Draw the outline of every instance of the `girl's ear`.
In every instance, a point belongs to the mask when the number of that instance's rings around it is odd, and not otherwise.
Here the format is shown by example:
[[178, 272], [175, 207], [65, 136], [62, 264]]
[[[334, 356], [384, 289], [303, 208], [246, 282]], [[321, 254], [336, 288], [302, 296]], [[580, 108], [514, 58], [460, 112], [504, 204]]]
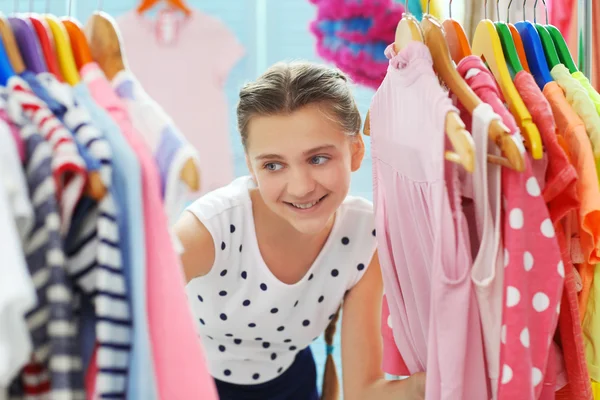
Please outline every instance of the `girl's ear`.
[[365, 153], [365, 145], [361, 134], [357, 133], [356, 135], [352, 137], [351, 152], [352, 152], [351, 161], [351, 171], [353, 172], [357, 171], [360, 167], [362, 163]]

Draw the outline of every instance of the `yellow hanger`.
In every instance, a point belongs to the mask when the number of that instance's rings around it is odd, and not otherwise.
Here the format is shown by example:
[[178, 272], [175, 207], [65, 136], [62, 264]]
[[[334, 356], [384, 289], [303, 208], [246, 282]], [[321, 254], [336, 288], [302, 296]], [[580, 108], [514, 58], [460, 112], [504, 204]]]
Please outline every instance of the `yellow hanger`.
[[58, 18], [53, 15], [47, 14], [43, 16], [50, 28], [54, 41], [60, 67], [63, 76], [65, 80], [69, 85], [73, 86], [80, 82], [81, 80], [75, 61], [73, 54], [69, 37], [67, 32], [64, 26]]
[[[472, 114], [477, 106], [483, 103], [460, 75], [453, 64], [442, 26], [436, 18], [429, 14], [424, 14], [421, 24], [424, 34], [426, 43], [431, 53], [434, 68], [437, 74], [449, 89], [458, 99], [461, 104]], [[487, 154], [487, 160], [492, 163], [507, 167], [519, 171], [524, 171], [524, 160], [515, 142], [509, 134], [510, 132], [506, 126], [498, 121], [495, 120], [489, 125], [488, 136], [501, 150], [504, 157]]]
[[531, 115], [528, 110], [514, 85], [507, 67], [500, 40], [494, 24], [490, 19], [480, 21], [475, 32], [472, 44], [472, 52], [474, 55], [481, 56], [486, 63], [493, 74], [501, 89], [510, 111], [515, 118], [525, 139], [526, 146], [534, 159], [541, 159], [543, 155], [543, 149], [540, 134], [537, 126], [533, 123]]

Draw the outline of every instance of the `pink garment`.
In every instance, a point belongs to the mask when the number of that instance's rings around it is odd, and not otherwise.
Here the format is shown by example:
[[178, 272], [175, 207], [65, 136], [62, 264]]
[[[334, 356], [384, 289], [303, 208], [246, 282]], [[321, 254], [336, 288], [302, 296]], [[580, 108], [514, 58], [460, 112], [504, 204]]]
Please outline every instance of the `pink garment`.
[[19, 130], [14, 123], [10, 120], [4, 106], [0, 110], [0, 119], [5, 122], [9, 128], [16, 147], [19, 155], [19, 158], [23, 163], [25, 159], [25, 144], [20, 134]]
[[576, 183], [577, 179], [577, 172], [570, 162], [564, 150], [560, 145], [558, 141], [556, 124], [550, 104], [539, 88], [531, 74], [525, 71], [521, 71], [515, 75], [514, 83], [540, 132], [548, 162], [544, 179], [545, 185], [540, 184], [543, 189], [543, 197], [548, 206], [549, 213], [553, 222], [559, 221], [570, 211], [579, 206]]
[[382, 308], [381, 329], [383, 344], [383, 349], [382, 370], [386, 373], [397, 376], [408, 376], [411, 374], [402, 358], [395, 343], [393, 332], [393, 327], [386, 294], [383, 295]]
[[553, 1], [545, 0], [548, 2], [549, 20], [550, 24], [555, 25], [567, 40], [570, 32], [572, 10], [575, 2], [575, 0], [551, 0]]
[[[505, 211], [503, 239], [505, 247], [504, 254], [504, 300], [502, 334], [500, 357], [501, 363], [501, 380], [498, 390], [498, 399], [538, 399], [543, 388], [544, 377], [553, 336], [556, 329], [565, 272], [554, 229], [538, 183], [532, 173], [531, 161], [528, 154], [525, 158], [525, 171], [520, 173], [507, 168], [502, 168], [502, 190], [505, 200]], [[470, 86], [483, 101], [491, 105], [496, 113], [500, 115], [513, 134], [518, 143], [522, 148], [522, 139], [512, 116], [505, 107], [498, 87], [492, 75], [478, 56], [468, 56], [459, 63], [458, 70]], [[462, 112], [463, 120], [468, 119], [468, 113]]]
[[469, 277], [471, 262], [467, 228], [461, 208], [457, 171], [457, 165], [444, 160], [445, 140], [444, 127], [446, 114], [454, 109], [434, 74], [429, 49], [422, 43], [412, 42], [398, 55], [391, 60], [386, 77], [374, 97], [370, 112], [373, 165], [374, 194], [379, 255], [396, 345], [411, 374], [427, 370], [426, 399], [488, 399], [481, 330], [476, 300]]
[[[244, 53], [244, 49], [233, 34], [220, 20], [196, 10], [188, 18], [177, 12], [165, 9], [160, 11], [156, 20], [131, 10], [117, 19], [125, 47], [129, 67], [149, 94], [171, 117], [184, 136], [199, 152], [202, 184], [201, 193], [205, 193], [227, 184], [234, 178], [233, 159], [230, 140], [229, 111], [224, 86], [230, 71]], [[191, 197], [196, 198], [199, 193], [192, 193]]]
[[119, 126], [127, 141], [138, 157], [142, 168], [143, 203], [146, 248], [149, 330], [159, 395], [160, 399], [217, 399], [213, 380], [208, 372], [201, 343], [195, 332], [192, 315], [185, 296], [184, 281], [178, 257], [173, 248], [166, 217], [161, 199], [159, 173], [151, 153], [146, 146], [140, 133], [135, 130], [126, 111], [126, 106], [115, 94], [110, 84], [96, 63], [90, 63], [82, 68], [81, 75], [97, 103], [106, 110]]

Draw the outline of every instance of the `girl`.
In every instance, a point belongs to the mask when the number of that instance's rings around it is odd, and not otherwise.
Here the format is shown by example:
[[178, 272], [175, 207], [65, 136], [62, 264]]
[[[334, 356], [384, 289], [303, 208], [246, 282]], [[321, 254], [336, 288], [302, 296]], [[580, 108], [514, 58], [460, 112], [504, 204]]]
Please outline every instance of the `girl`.
[[196, 319], [210, 368], [221, 399], [318, 400], [315, 365], [309, 344], [325, 331], [328, 354], [323, 387], [323, 399], [337, 399], [339, 391], [331, 351], [338, 314], [343, 301], [342, 346], [344, 397], [348, 400], [421, 399], [424, 395], [424, 375], [416, 375], [404, 381], [385, 381], [380, 368], [382, 348], [380, 330], [382, 283], [377, 255], [372, 204], [361, 198], [348, 196], [351, 174], [360, 167], [364, 154], [364, 144], [360, 135], [361, 119], [346, 78], [340, 71], [311, 63], [276, 64], [255, 81], [242, 87], [237, 111], [238, 123], [250, 176], [237, 179], [227, 186], [201, 197], [188, 208], [176, 225], [176, 231], [185, 250], [183, 260], [189, 300]]

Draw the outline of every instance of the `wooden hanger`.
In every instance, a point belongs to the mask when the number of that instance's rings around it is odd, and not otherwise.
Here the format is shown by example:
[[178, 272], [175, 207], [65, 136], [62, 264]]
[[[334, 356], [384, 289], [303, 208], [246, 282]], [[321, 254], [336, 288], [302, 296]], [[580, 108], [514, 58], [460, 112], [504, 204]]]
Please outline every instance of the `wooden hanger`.
[[[85, 28], [85, 34], [88, 40], [90, 50], [92, 57], [99, 65], [109, 80], [113, 80], [117, 73], [126, 69], [126, 60], [123, 54], [120, 36], [117, 24], [111, 16], [103, 12], [95, 12], [86, 23]], [[180, 174], [180, 179], [194, 192], [198, 191], [200, 187], [200, 180], [198, 168], [191, 157], [186, 162]]]
[[[169, 6], [182, 12], [187, 16], [191, 15], [192, 11], [185, 3], [185, 1], [181, 0], [164, 0]], [[163, 0], [142, 0], [136, 10], [140, 14], [144, 13], [145, 11], [149, 10], [162, 1]]]
[[5, 15], [0, 12], [0, 34], [2, 37], [3, 44], [15, 74], [20, 75], [26, 69], [25, 64], [21, 55], [15, 38], [11, 27]]
[[449, 0], [449, 18], [443, 21], [442, 26], [445, 33], [446, 42], [450, 52], [451, 57], [457, 65], [462, 59], [471, 54], [470, 44], [464, 29], [460, 23], [452, 18], [452, 0]]
[[35, 31], [36, 32], [48, 71], [54, 75], [59, 81], [64, 82], [57, 58], [54, 49], [54, 45], [50, 35], [52, 35], [46, 22], [35, 14], [29, 14], [28, 16]]
[[517, 51], [518, 57], [519, 55], [520, 62], [524, 70], [531, 74], [528, 63], [523, 43], [517, 29], [512, 23], [507, 23], [509, 29], [513, 38], [513, 42]]
[[534, 159], [541, 159], [543, 155], [543, 149], [540, 134], [537, 126], [533, 123], [532, 118], [513, 82], [507, 66], [499, 37], [493, 22], [489, 20], [482, 20], [478, 25], [476, 29], [472, 45], [473, 54], [477, 55], [482, 57], [492, 72], [502, 91], [505, 100], [508, 104], [510, 110], [517, 122], [524, 137], [527, 148]]
[[121, 42], [116, 22], [111, 16], [104, 12], [99, 11], [93, 14], [87, 22], [84, 29], [85, 35], [87, 39], [92, 58], [96, 61], [110, 81], [121, 71], [126, 69], [126, 64], [122, 49]]
[[65, 28], [57, 17], [53, 15], [47, 14], [43, 16], [50, 29], [54, 40], [60, 68], [63, 76], [65, 80], [69, 85], [74, 86], [81, 81], [80, 75], [76, 66], [69, 37]]
[[[482, 102], [464, 80], [453, 66], [445, 40], [441, 24], [431, 15], [425, 14], [421, 22], [425, 39], [432, 56], [434, 68], [439, 76], [449, 89], [458, 99], [471, 115], [477, 106], [479, 106]], [[502, 151], [506, 158], [488, 155], [488, 161], [519, 171], [524, 171], [524, 162], [523, 157], [517, 145], [510, 135], [510, 131], [505, 125], [498, 121], [493, 121], [488, 132], [489, 137]]]
[[83, 31], [83, 27], [79, 21], [70, 17], [61, 18], [60, 20], [65, 28], [69, 37], [74, 58], [77, 69], [81, 71], [82, 67], [89, 63], [93, 62], [93, 58], [91, 52], [87, 39]]
[[9, 22], [14, 34], [21, 54], [28, 70], [32, 71], [36, 75], [43, 72], [47, 72], [47, 67], [40, 46], [37, 36], [29, 20], [22, 17], [13, 17], [8, 18]]

